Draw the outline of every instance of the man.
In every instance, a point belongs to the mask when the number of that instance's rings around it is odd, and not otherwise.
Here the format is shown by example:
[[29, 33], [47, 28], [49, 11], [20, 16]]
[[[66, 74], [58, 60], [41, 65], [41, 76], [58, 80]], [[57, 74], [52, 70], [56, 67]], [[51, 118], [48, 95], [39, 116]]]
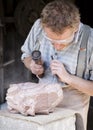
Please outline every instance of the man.
[[[23, 53], [21, 58], [26, 67], [34, 74], [35, 74], [38, 78], [40, 74], [44, 73], [44, 77], [42, 79], [49, 77], [53, 77], [52, 78], [56, 77], [56, 82], [61, 83], [63, 83], [62, 86], [64, 97], [63, 101], [60, 105], [60, 107], [68, 108], [77, 111], [78, 115], [77, 116], [77, 123], [78, 121], [77, 129], [80, 130], [86, 130], [87, 118], [88, 109], [90, 96], [92, 96], [93, 94], [93, 51], [92, 53], [93, 47], [93, 29], [86, 25], [80, 22], [80, 16], [78, 8], [70, 2], [63, 0], [59, 0], [48, 3], [42, 11], [41, 16], [41, 18], [36, 21], [31, 30], [24, 44], [21, 49]], [[33, 50], [37, 50], [41, 51], [42, 57], [42, 59], [44, 63], [44, 65], [37, 65], [32, 59], [31, 55]], [[50, 80], [54, 82], [53, 78]]]

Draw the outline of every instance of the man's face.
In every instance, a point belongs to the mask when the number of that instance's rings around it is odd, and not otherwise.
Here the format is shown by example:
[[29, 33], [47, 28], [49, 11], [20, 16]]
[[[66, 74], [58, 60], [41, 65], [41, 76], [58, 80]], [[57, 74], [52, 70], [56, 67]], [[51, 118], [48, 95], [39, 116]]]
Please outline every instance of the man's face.
[[52, 44], [56, 50], [61, 50], [69, 45], [74, 39], [74, 35], [76, 31], [77, 30], [70, 28], [72, 29], [67, 28], [64, 30], [62, 34], [57, 34], [53, 32], [50, 28], [44, 27], [44, 34], [45, 38], [49, 40], [49, 42], [50, 40]]

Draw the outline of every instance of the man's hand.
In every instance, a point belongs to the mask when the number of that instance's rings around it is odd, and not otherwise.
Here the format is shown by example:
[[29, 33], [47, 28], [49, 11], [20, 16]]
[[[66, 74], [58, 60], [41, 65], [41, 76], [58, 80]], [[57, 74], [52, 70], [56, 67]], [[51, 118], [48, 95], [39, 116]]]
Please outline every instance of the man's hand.
[[61, 81], [66, 83], [70, 75], [66, 70], [63, 64], [57, 60], [52, 60], [51, 63], [50, 68], [51, 66], [51, 70], [53, 75], [57, 75]]
[[34, 60], [31, 60], [30, 69], [32, 73], [36, 75], [40, 75], [44, 73], [44, 69], [43, 65], [40, 65], [36, 64]]

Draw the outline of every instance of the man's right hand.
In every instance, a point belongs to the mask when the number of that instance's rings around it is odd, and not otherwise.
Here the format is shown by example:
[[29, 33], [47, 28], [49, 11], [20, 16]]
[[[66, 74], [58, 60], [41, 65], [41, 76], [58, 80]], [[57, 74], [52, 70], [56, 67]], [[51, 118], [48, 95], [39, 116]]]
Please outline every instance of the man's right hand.
[[24, 58], [23, 62], [26, 68], [28, 68], [32, 73], [36, 75], [40, 75], [44, 73], [44, 71], [43, 62], [42, 65], [40, 65], [36, 64], [34, 60], [32, 60], [31, 56]]
[[44, 69], [43, 64], [41, 65], [36, 64], [34, 60], [31, 60], [30, 69], [32, 73], [36, 75], [40, 75], [44, 73]]

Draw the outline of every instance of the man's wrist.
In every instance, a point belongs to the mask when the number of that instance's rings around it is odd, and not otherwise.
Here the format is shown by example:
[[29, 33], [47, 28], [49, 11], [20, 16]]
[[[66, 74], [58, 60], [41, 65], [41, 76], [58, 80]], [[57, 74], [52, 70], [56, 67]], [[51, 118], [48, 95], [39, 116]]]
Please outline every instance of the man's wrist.
[[72, 84], [73, 76], [74, 75], [68, 74], [65, 79], [65, 83], [71, 85]]

